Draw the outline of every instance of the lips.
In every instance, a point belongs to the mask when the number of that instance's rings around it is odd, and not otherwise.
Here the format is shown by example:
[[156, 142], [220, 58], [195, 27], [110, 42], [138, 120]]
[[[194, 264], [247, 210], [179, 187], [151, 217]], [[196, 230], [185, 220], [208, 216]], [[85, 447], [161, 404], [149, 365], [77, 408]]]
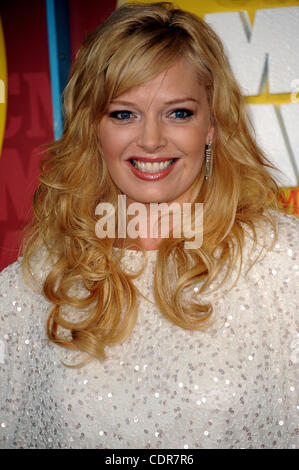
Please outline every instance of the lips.
[[153, 181], [161, 179], [167, 176], [172, 170], [176, 164], [177, 160], [176, 158], [162, 157], [154, 157], [150, 158], [133, 156], [126, 161], [134, 175], [141, 179], [149, 181]]
[[160, 156], [148, 158], [139, 156], [132, 156], [127, 160], [135, 159], [133, 160], [137, 160], [141, 162], [151, 162], [163, 162], [171, 160], [174, 157], [158, 157]]

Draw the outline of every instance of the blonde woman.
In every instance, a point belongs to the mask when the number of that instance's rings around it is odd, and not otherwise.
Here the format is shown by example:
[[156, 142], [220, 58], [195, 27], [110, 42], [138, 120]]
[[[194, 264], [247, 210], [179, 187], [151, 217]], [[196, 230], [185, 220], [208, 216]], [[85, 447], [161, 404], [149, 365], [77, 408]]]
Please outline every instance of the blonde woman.
[[[297, 286], [299, 267], [298, 220], [275, 210], [277, 186], [271, 175], [272, 167], [257, 145], [246, 116], [243, 98], [226, 60], [220, 40], [203, 20], [168, 3], [128, 4], [117, 9], [107, 21], [85, 39], [79, 51], [65, 93], [65, 128], [62, 138], [51, 145], [42, 166], [40, 182], [33, 201], [34, 217], [27, 230], [22, 257], [1, 273], [1, 324], [0, 447], [7, 448], [288, 448], [298, 447], [298, 334], [295, 326], [299, 302]], [[149, 231], [150, 207], [163, 203], [190, 213], [177, 228], [173, 215], [168, 236]], [[127, 217], [121, 219], [118, 214], [121, 204]], [[178, 232], [188, 221], [190, 232]], [[142, 216], [134, 226], [137, 206]], [[109, 225], [109, 236], [102, 236]]]

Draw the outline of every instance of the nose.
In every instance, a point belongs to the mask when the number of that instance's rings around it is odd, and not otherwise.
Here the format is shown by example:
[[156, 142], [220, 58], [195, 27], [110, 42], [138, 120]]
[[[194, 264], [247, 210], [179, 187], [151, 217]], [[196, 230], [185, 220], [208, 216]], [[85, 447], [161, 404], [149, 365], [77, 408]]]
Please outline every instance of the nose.
[[163, 124], [157, 117], [153, 116], [147, 116], [142, 123], [140, 130], [140, 133], [138, 137], [138, 144], [142, 149], [148, 153], [152, 153], [156, 152], [167, 144], [167, 140]]

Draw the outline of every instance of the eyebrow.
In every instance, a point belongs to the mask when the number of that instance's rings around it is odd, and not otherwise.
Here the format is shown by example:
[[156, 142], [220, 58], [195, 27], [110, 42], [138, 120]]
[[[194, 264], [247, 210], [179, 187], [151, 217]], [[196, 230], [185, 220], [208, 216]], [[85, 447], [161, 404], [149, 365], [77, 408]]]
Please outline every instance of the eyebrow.
[[[169, 105], [182, 103], [187, 101], [191, 101], [197, 103], [198, 105], [199, 101], [193, 98], [189, 97], [183, 97], [185, 98], [180, 98], [171, 100], [164, 103], [164, 104]], [[124, 105], [129, 106], [133, 106], [136, 104], [133, 102], [122, 100], [117, 100], [117, 99], [111, 101], [111, 104]]]

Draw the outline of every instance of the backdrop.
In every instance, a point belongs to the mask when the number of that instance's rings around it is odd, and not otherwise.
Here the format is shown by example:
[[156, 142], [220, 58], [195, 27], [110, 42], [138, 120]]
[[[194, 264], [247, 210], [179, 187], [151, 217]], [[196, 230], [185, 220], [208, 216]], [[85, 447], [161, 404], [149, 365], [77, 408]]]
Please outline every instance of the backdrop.
[[[0, 270], [15, 260], [18, 256], [19, 243], [22, 236], [22, 229], [30, 217], [32, 196], [38, 183], [37, 178], [41, 153], [47, 143], [54, 139], [53, 109], [52, 100], [46, 4], [46, 0], [12, 0], [1, 4], [1, 14], [7, 66], [7, 112], [4, 137], [0, 162]], [[71, 56], [74, 57], [77, 48], [87, 32], [94, 29], [109, 16], [116, 6], [116, 0], [69, 0], [69, 28], [71, 48]], [[3, 50], [0, 45], [0, 79], [5, 82], [5, 71], [3, 65]], [[1, 103], [1, 125], [4, 119], [3, 110], [5, 103]]]
[[[52, 18], [58, 29], [51, 33], [49, 9], [63, 3], [49, 0], [13, 0], [1, 6], [0, 41], [0, 152], [2, 147], [0, 163], [0, 270], [17, 258], [23, 225], [30, 219], [32, 195], [37, 185], [40, 158], [45, 145], [55, 138], [57, 119], [55, 97], [61, 90], [64, 78], [61, 74], [57, 86], [55, 80], [55, 51], [52, 46], [58, 45], [56, 50], [58, 69], [67, 64], [64, 40], [69, 40], [71, 61], [84, 36], [107, 18], [117, 5], [117, 0], [71, 0], [63, 2], [67, 9], [67, 20], [58, 9]], [[230, 64], [245, 95], [250, 115], [255, 127], [257, 140], [282, 173], [276, 176], [282, 188], [280, 198], [281, 204], [286, 212], [299, 216], [298, 201], [299, 137], [298, 133], [299, 107], [299, 1], [277, 0], [181, 0], [174, 2], [183, 8], [194, 12], [209, 22], [222, 38]]]

